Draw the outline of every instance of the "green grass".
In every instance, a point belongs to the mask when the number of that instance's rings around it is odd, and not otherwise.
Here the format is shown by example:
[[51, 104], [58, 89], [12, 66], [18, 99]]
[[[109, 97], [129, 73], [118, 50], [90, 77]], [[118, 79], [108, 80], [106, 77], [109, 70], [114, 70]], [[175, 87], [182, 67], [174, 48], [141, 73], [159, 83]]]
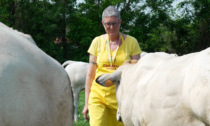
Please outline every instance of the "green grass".
[[89, 122], [85, 120], [82, 113], [85, 103], [85, 90], [84, 90], [80, 92], [79, 102], [78, 107], [78, 121], [76, 122], [74, 122], [74, 126], [89, 126]]

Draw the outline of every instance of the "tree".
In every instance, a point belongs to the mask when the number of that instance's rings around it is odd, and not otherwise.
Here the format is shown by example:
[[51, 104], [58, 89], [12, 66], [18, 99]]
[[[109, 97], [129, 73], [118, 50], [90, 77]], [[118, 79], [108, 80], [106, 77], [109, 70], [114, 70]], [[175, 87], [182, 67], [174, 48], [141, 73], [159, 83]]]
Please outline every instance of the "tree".
[[[118, 8], [121, 12], [122, 23], [120, 31], [135, 37], [138, 41], [143, 51], [151, 52], [158, 51], [163, 51], [176, 53], [180, 55], [201, 50], [210, 46], [210, 29], [209, 25], [210, 19], [209, 0], [202, 0], [184, 1], [177, 7], [182, 9], [183, 16], [172, 19], [169, 12], [172, 12], [171, 3], [175, 0], [148, 0], [144, 1], [134, 0], [85, 0], [85, 2], [80, 4], [76, 4], [76, 0], [51, 0], [51, 2], [48, 0], [0, 0], [0, 21], [20, 31], [31, 35], [37, 43], [38, 47], [61, 63], [67, 60], [73, 60], [88, 61], [88, 55], [87, 51], [94, 37], [101, 35], [105, 32], [101, 22], [102, 20], [102, 13], [104, 9], [110, 5], [113, 5]], [[54, 43], [57, 38], [61, 43]]]
[[[180, 38], [186, 42], [190, 42], [191, 48], [187, 51], [188, 53], [202, 50], [210, 46], [210, 1], [208, 0], [196, 0], [192, 1], [186, 1], [182, 2], [179, 4], [179, 8], [182, 8], [183, 17], [180, 19], [178, 20], [187, 20], [188, 24], [187, 24], [183, 22], [181, 24], [185, 24], [187, 25], [185, 27], [191, 28], [188, 31], [188, 37], [186, 36], [180, 36]], [[187, 30], [187, 28], [185, 28], [183, 29]]]
[[1, 0], [0, 3], [0, 21], [5, 24], [9, 26], [13, 26], [14, 25], [14, 21], [15, 17], [14, 16], [16, 5], [15, 1], [13, 0]]

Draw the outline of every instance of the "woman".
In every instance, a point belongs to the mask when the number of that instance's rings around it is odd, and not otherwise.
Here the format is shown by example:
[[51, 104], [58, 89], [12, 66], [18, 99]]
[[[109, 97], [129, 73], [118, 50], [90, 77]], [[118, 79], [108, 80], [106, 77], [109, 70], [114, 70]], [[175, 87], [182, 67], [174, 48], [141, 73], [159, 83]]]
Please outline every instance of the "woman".
[[99, 76], [105, 73], [112, 73], [121, 65], [127, 60], [130, 59], [139, 60], [140, 56], [141, 50], [136, 39], [133, 37], [119, 32], [122, 21], [120, 17], [120, 13], [117, 9], [112, 6], [108, 6], [103, 12], [102, 17], [102, 23], [106, 32], [106, 34], [97, 37], [93, 40], [89, 49], [87, 53], [90, 53], [89, 60], [89, 69], [87, 75], [85, 91], [85, 106], [83, 110], [84, 119], [89, 120], [87, 114], [89, 111], [90, 121], [90, 126], [117, 126], [124, 125], [116, 120], [116, 115], [118, 106], [117, 105], [116, 97], [115, 84], [109, 87], [105, 87], [101, 86], [94, 81]]

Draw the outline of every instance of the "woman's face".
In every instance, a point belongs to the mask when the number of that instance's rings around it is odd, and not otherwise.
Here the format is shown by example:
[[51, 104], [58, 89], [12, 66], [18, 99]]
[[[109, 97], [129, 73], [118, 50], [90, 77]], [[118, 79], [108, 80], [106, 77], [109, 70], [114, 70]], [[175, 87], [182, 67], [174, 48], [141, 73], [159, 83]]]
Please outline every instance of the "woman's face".
[[106, 32], [109, 36], [113, 36], [114, 37], [119, 35], [119, 32], [121, 24], [121, 20], [118, 19], [118, 17], [112, 16], [110, 17], [105, 17], [103, 22], [102, 20], [102, 23], [104, 27]]

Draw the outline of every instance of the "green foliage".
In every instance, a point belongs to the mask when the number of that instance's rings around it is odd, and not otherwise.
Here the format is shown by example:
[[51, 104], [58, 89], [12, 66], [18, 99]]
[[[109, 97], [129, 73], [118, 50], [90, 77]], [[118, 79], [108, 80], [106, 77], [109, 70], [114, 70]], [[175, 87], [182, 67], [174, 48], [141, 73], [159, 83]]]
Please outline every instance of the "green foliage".
[[162, 51], [164, 52], [175, 53], [172, 47], [171, 43], [175, 41], [176, 40], [176, 36], [175, 31], [173, 31], [171, 32], [167, 27], [162, 25], [161, 23], [160, 26], [151, 33], [149, 35], [149, 39], [145, 45], [146, 46], [145, 48], [151, 52]]
[[14, 18], [15, 9], [14, 11], [15, 4], [14, 0], [0, 0], [0, 21], [5, 24], [9, 26], [13, 26], [14, 19], [15, 17]]
[[[175, 29], [176, 33], [176, 40], [172, 42], [171, 43], [173, 47], [176, 51], [176, 53], [180, 55], [192, 52], [195, 51], [192, 49], [195, 49], [195, 42], [197, 37], [195, 32], [192, 26], [191, 24], [190, 26], [190, 21], [186, 19], [179, 19], [181, 20], [177, 20], [174, 24]], [[181, 24], [183, 25], [180, 25]]]
[[[183, 15], [176, 20], [175, 25], [176, 23], [177, 33], [181, 35], [178, 37], [178, 41], [179, 45], [177, 44], [176, 43], [176, 47], [178, 47], [179, 52], [184, 53], [188, 53], [202, 50], [208, 47], [210, 47], [210, 1], [208, 0], [197, 0], [189, 1], [191, 0], [187, 0], [185, 1], [180, 3], [178, 7], [181, 11], [182, 10]], [[184, 50], [184, 52], [181, 52], [181, 50]]]
[[[122, 23], [121, 32], [134, 36], [138, 41], [142, 50], [149, 52], [160, 51], [172, 52], [181, 55], [201, 50], [210, 46], [210, 0], [188, 0], [184, 1], [177, 6], [178, 9], [182, 10], [183, 15], [175, 17], [175, 19], [171, 20], [171, 4], [175, 0], [148, 0], [144, 1], [134, 0], [85, 0], [85, 2], [80, 4], [76, 4], [76, 0], [52, 0], [52, 2], [48, 2], [48, 0], [0, 0], [0, 21], [18, 30], [31, 35], [41, 49], [61, 63], [67, 60], [78, 60], [87, 62], [89, 55], [87, 51], [94, 37], [98, 36], [105, 33], [104, 29], [101, 22], [102, 18], [102, 13], [105, 8], [110, 5], [116, 6], [121, 12]], [[63, 42], [55, 44], [54, 42], [57, 37]]]

